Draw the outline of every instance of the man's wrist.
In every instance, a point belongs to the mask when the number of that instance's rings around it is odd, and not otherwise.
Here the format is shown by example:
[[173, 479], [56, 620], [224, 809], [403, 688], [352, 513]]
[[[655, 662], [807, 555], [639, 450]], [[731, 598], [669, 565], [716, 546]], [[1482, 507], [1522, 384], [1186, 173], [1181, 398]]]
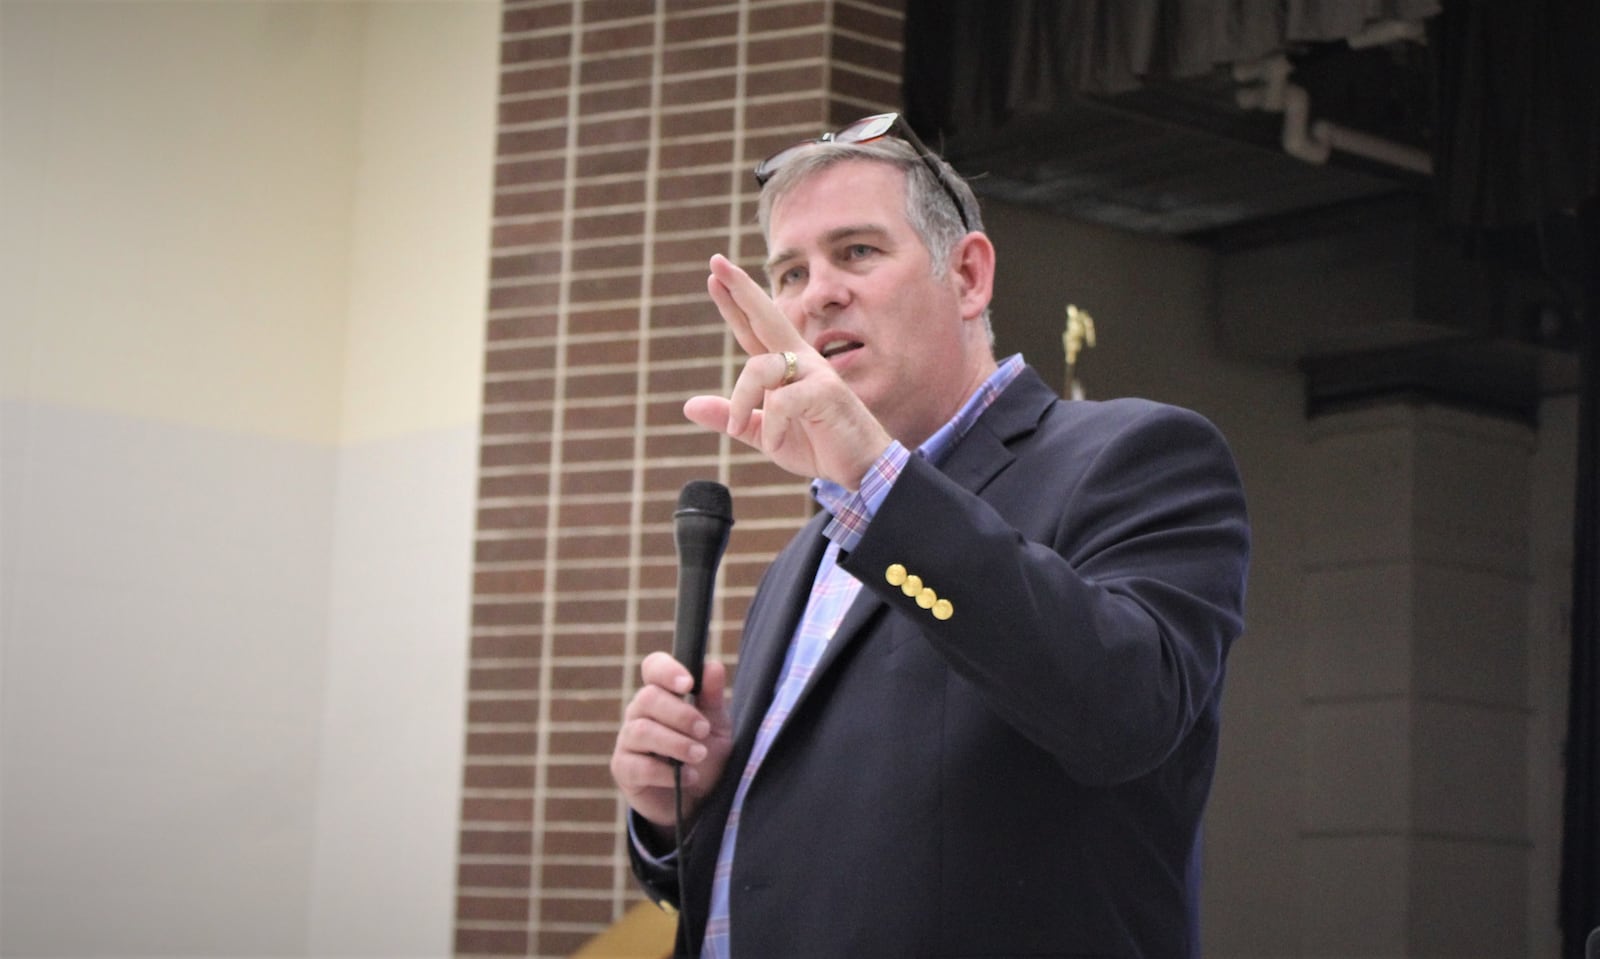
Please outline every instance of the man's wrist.
[[872, 518], [909, 460], [910, 452], [896, 440], [892, 442], [864, 473], [858, 490], [850, 491], [830, 483], [817, 490], [818, 499], [834, 519], [824, 528], [824, 535], [848, 552], [859, 542]]
[[671, 826], [663, 826], [645, 818], [636, 811], [629, 809], [628, 830], [630, 837], [636, 848], [648, 860], [658, 862], [668, 861], [676, 853], [677, 847], [675, 829]]

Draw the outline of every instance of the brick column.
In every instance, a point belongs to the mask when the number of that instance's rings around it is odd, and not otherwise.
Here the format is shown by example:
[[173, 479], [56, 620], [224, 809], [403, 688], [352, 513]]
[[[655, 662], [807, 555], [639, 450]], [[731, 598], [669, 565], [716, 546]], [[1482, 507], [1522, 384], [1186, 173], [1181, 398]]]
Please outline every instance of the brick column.
[[606, 769], [615, 730], [644, 654], [671, 646], [676, 561], [670, 517], [679, 489], [689, 479], [719, 479], [734, 491], [736, 523], [723, 569], [712, 647], [731, 654], [747, 601], [767, 560], [811, 511], [804, 483], [682, 420], [681, 403], [696, 392], [727, 392], [741, 357], [705, 294], [706, 259], [719, 251], [752, 268], [764, 254], [754, 215], [753, 163], [783, 145], [899, 101], [903, 0], [807, 0], [800, 2], [681, 0], [511, 0], [505, 4], [466, 751], [455, 947], [461, 955], [567, 956], [636, 900], [618, 832], [622, 811]]
[[1305, 769], [1301, 849], [1304, 871], [1301, 955], [1321, 957], [1510, 956], [1526, 953], [1530, 841], [1527, 814], [1530, 465], [1535, 433], [1521, 424], [1437, 405], [1394, 404], [1321, 417], [1312, 423], [1306, 545]]

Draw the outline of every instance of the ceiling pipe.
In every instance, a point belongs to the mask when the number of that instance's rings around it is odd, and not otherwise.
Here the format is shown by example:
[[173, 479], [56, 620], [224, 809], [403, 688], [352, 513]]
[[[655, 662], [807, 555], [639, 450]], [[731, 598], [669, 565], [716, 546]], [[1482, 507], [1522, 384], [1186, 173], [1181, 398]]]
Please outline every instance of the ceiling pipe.
[[1317, 120], [1310, 125], [1308, 140], [1315, 144], [1325, 144], [1328, 149], [1335, 149], [1423, 175], [1431, 175], [1433, 171], [1432, 157], [1428, 152], [1323, 120]]
[[1360, 49], [1385, 45], [1396, 42], [1407, 41], [1425, 43], [1425, 29], [1421, 21], [1397, 20], [1374, 21], [1357, 33], [1348, 37], [1347, 42], [1351, 48]]
[[[1310, 164], [1325, 165], [1333, 149], [1424, 175], [1432, 174], [1432, 158], [1426, 151], [1323, 120], [1310, 121], [1311, 110], [1308, 91], [1287, 81], [1294, 67], [1284, 54], [1276, 54], [1260, 60], [1235, 63], [1232, 71], [1235, 80], [1246, 85], [1236, 91], [1236, 100], [1242, 108], [1284, 113], [1281, 142], [1285, 152]], [[1372, 26], [1349, 39], [1352, 46], [1371, 46], [1400, 39], [1414, 39], [1421, 36], [1421, 24], [1402, 21], [1387, 21]]]
[[1309, 118], [1310, 112], [1309, 93], [1303, 88], [1287, 83], [1280, 96], [1283, 103], [1284, 121], [1280, 140], [1285, 151], [1292, 156], [1313, 164], [1325, 164], [1331, 152], [1332, 142], [1312, 136]]

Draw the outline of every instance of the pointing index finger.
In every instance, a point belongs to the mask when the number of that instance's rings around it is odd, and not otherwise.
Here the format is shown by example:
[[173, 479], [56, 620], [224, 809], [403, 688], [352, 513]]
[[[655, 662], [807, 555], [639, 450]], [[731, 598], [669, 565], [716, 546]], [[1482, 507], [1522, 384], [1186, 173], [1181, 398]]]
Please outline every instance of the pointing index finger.
[[[752, 277], [721, 254], [711, 256], [710, 265], [712, 282], [707, 285], [742, 347], [751, 355], [767, 352], [811, 352], [809, 345]], [[718, 284], [726, 295], [727, 303], [719, 295]]]

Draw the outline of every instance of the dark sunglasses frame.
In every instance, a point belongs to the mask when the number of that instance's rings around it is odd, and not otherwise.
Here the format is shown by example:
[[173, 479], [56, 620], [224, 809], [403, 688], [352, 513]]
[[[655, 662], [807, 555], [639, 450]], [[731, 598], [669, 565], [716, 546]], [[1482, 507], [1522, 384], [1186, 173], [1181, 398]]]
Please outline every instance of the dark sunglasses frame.
[[940, 161], [917, 136], [900, 113], [885, 113], [870, 116], [857, 120], [833, 132], [794, 144], [766, 158], [755, 168], [754, 175], [759, 187], [763, 187], [782, 165], [806, 147], [825, 142], [856, 143], [867, 143], [889, 136], [896, 136], [911, 146], [931, 172], [952, 203], [965, 230], [970, 232], [972, 228], [962, 201], [949, 181]]

